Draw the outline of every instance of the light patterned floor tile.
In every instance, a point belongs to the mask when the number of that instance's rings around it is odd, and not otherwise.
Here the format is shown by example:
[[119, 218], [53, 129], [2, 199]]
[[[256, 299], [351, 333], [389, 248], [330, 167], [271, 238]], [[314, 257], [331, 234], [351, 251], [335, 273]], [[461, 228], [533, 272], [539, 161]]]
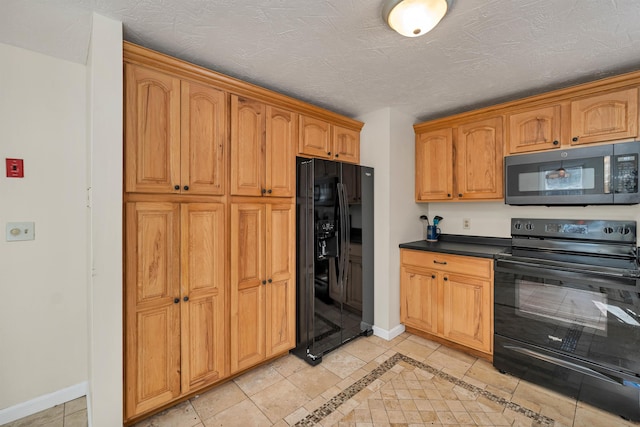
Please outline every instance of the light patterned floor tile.
[[202, 421], [189, 401], [186, 401], [179, 404], [159, 413], [136, 424], [135, 427], [194, 427]]
[[273, 424], [269, 418], [261, 412], [259, 408], [249, 399], [247, 399], [223, 411], [211, 418], [203, 421], [205, 427], [247, 426], [258, 427], [271, 427]]
[[247, 396], [234, 381], [230, 381], [191, 399], [192, 405], [202, 420], [207, 419], [228, 408], [246, 399]]
[[[243, 425], [285, 427], [291, 425], [301, 426], [376, 427], [393, 426], [453, 426], [592, 427], [640, 427], [640, 423], [632, 423], [587, 405], [508, 375], [501, 374], [488, 362], [407, 333], [390, 341], [375, 337], [360, 338], [326, 355], [322, 364], [312, 367], [293, 355], [285, 356], [141, 422], [135, 427], [150, 426], [206, 427]], [[81, 426], [86, 404], [80, 399], [52, 409], [48, 413], [50, 424], [40, 424], [25, 419], [6, 425], [11, 427], [46, 425], [53, 427]], [[64, 423], [64, 412], [76, 415], [77, 419]]]

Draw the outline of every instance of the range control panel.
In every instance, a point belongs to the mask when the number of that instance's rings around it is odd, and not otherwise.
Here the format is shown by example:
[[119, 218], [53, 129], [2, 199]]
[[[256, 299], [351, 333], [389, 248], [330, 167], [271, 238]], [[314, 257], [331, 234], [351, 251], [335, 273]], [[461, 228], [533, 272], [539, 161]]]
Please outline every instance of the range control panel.
[[600, 240], [616, 242], [633, 243], [636, 241], [636, 221], [596, 220], [545, 219], [536, 219], [514, 218], [511, 221], [511, 232], [512, 236], [561, 238], [587, 240]]

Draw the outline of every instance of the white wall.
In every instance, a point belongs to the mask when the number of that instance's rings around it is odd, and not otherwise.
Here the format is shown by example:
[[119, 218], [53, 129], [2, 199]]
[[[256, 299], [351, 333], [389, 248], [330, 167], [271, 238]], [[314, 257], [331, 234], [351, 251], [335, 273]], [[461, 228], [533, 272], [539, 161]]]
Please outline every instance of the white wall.
[[88, 62], [89, 129], [88, 136], [89, 154], [87, 162], [90, 172], [90, 184], [92, 195], [92, 207], [89, 214], [91, 227], [89, 245], [91, 257], [91, 275], [89, 281], [89, 367], [90, 391], [88, 400], [90, 425], [94, 427], [121, 425], [123, 417], [122, 300], [122, 180], [123, 176], [122, 105], [122, 23], [94, 14]]
[[414, 134], [412, 126], [416, 119], [392, 108], [384, 108], [358, 118], [366, 124], [361, 133], [361, 164], [374, 167], [375, 171], [374, 219], [375, 295], [374, 331], [383, 336], [392, 337], [400, 326], [399, 309], [400, 305], [399, 284], [399, 243], [418, 240], [424, 237], [420, 215], [427, 212], [427, 206], [414, 203]]
[[[86, 67], [0, 43], [0, 169], [0, 227], [2, 234], [0, 241], [0, 281], [2, 293], [0, 300], [0, 411], [16, 405], [87, 381], [87, 266], [86, 167]], [[3, 234], [7, 221], [35, 221], [35, 241], [6, 242]], [[5, 178], [4, 158], [24, 158], [25, 178]]]
[[[500, 237], [510, 237], [510, 220], [517, 217], [532, 218], [590, 219], [634, 220], [640, 222], [640, 206], [597, 206], [575, 207], [514, 206], [510, 206], [500, 202], [452, 202], [448, 203], [429, 203], [430, 218], [438, 214], [444, 218], [439, 225], [443, 233], [450, 234], [473, 235]], [[462, 223], [464, 218], [470, 219], [470, 229], [462, 229]]]

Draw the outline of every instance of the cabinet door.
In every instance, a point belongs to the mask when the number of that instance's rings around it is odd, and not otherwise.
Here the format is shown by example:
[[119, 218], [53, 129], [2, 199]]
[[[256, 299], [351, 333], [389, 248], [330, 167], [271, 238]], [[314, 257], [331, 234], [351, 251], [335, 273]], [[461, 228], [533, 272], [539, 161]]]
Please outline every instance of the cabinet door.
[[492, 321], [492, 290], [490, 281], [447, 273], [443, 277], [444, 310], [443, 317], [443, 331], [444, 337], [460, 344], [488, 353], [492, 353], [492, 338], [493, 334]]
[[224, 376], [225, 350], [225, 266], [226, 262], [225, 239], [225, 205], [218, 203], [186, 203], [181, 205], [181, 271], [182, 299], [181, 303], [182, 357], [182, 390], [183, 394], [212, 383]]
[[331, 142], [330, 123], [321, 120], [300, 115], [299, 154], [320, 158], [332, 159], [333, 154], [331, 151]]
[[438, 327], [437, 280], [437, 272], [405, 265], [401, 266], [401, 279], [400, 283], [401, 299], [401, 305], [400, 309], [401, 321], [407, 325], [430, 333], [437, 334]]
[[265, 104], [257, 101], [232, 95], [231, 100], [231, 195], [260, 196], [266, 191], [264, 180], [265, 148], [264, 134], [265, 124]]
[[231, 372], [236, 372], [254, 365], [265, 359], [265, 290], [266, 286], [265, 261], [265, 204], [231, 204], [231, 279], [230, 303], [231, 315]]
[[453, 188], [453, 176], [452, 172], [453, 158], [453, 145], [452, 128], [416, 134], [416, 154], [415, 174], [416, 178], [415, 189], [415, 197], [416, 201], [428, 201], [447, 200], [452, 198]]
[[179, 284], [180, 216], [179, 205], [172, 203], [139, 203], [126, 203], [125, 256], [125, 385], [125, 418], [131, 418], [167, 403], [180, 395], [180, 289]]
[[202, 194], [225, 195], [225, 162], [226, 126], [226, 97], [224, 92], [210, 87], [190, 82], [182, 81], [181, 132], [181, 191], [191, 194]]
[[503, 198], [503, 126], [502, 117], [496, 117], [462, 125], [458, 127], [456, 146], [456, 196], [461, 199], [498, 199]]
[[334, 156], [335, 160], [357, 164], [360, 162], [360, 132], [334, 125], [332, 126], [333, 132], [332, 131]]
[[638, 133], [638, 88], [633, 88], [584, 98], [571, 102], [571, 125], [572, 145], [576, 145], [636, 137]]
[[267, 106], [266, 111], [266, 162], [265, 166], [267, 195], [281, 197], [293, 197], [295, 186], [295, 151], [297, 146], [298, 128], [298, 115], [289, 111]]
[[[125, 181], [125, 192], [166, 193], [178, 192], [180, 187], [180, 82], [178, 78], [136, 65], [125, 64]], [[178, 190], [173, 189], [177, 184]]]
[[295, 217], [294, 204], [275, 204], [266, 206], [267, 212], [267, 228], [266, 275], [267, 279], [266, 294], [266, 357], [287, 351], [295, 346]]
[[538, 107], [515, 113], [509, 115], [509, 150], [511, 154], [517, 153], [559, 148], [561, 135], [560, 131], [561, 117], [561, 105], [550, 105], [552, 106]]

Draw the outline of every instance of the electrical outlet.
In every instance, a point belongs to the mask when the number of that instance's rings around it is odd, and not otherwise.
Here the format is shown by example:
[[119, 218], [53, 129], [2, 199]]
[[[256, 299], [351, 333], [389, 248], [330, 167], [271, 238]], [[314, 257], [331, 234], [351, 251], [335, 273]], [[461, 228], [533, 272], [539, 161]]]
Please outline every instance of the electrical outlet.
[[468, 218], [464, 218], [463, 221], [463, 229], [470, 229], [470, 219]]

